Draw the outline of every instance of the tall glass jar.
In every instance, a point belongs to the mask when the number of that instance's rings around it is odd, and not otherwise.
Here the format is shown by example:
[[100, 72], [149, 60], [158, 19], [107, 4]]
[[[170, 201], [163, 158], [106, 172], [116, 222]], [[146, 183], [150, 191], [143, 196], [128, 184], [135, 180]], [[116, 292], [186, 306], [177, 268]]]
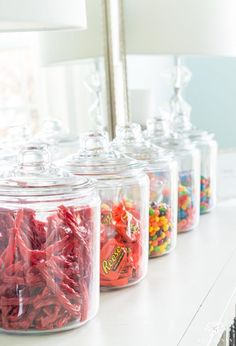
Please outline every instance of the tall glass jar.
[[141, 161], [145, 163], [145, 170], [149, 177], [150, 181], [149, 219], [149, 256], [153, 258], [169, 253], [175, 248], [177, 235], [177, 164], [170, 152], [166, 150], [151, 144], [144, 140], [140, 125], [134, 123], [123, 126], [117, 126], [116, 135], [114, 142], [114, 147], [121, 152], [126, 155]]
[[96, 315], [99, 303], [99, 265], [100, 201], [96, 191], [94, 182], [88, 179], [76, 177], [51, 165], [49, 153], [45, 147], [41, 145], [30, 144], [19, 153], [18, 165], [0, 171], [0, 222], [1, 226], [0, 249], [0, 329], [12, 333], [26, 333], [53, 332], [74, 328], [83, 324]]
[[200, 213], [204, 214], [212, 210], [216, 205], [216, 192], [217, 166], [218, 146], [213, 134], [211, 134], [205, 131], [201, 131], [196, 129], [191, 129], [187, 134], [187, 135], [200, 151], [201, 155], [201, 163], [200, 186]]
[[200, 210], [200, 187], [199, 183], [200, 175], [200, 154], [198, 149], [187, 139], [179, 135], [175, 135], [169, 139], [168, 148], [173, 151], [178, 163], [179, 178], [178, 193], [178, 232], [185, 232], [193, 229], [197, 226], [199, 222]]
[[167, 119], [161, 116], [156, 118], [152, 118], [147, 121], [147, 129], [145, 134], [147, 139], [152, 143], [156, 145], [161, 145], [164, 147], [169, 149], [173, 154], [178, 164], [178, 173], [179, 177], [178, 190], [178, 232], [185, 232], [193, 229], [198, 225], [199, 221], [200, 190], [199, 180], [200, 178], [200, 155], [199, 151], [193, 143], [187, 138], [179, 134], [172, 135], [167, 133], [165, 129], [168, 128], [168, 123], [163, 127], [163, 121], [167, 121]]
[[178, 133], [187, 137], [194, 143], [199, 150], [201, 155], [201, 164], [200, 187], [201, 191], [200, 204], [200, 213], [202, 214], [206, 213], [210, 211], [215, 207], [216, 203], [216, 184], [217, 166], [217, 162], [218, 146], [213, 134], [211, 134], [206, 131], [201, 130], [197, 128], [191, 123], [190, 118], [191, 108], [182, 98], [178, 93], [172, 100], [173, 110], [172, 128], [174, 133]]
[[101, 133], [88, 133], [81, 136], [81, 150], [76, 154], [70, 157], [66, 160], [65, 165], [71, 172], [77, 175], [83, 175], [93, 177], [97, 179], [97, 185], [102, 203], [101, 208], [101, 238], [100, 271], [100, 284], [102, 289], [120, 288], [138, 283], [146, 274], [148, 261], [148, 208], [149, 186], [148, 178], [143, 170], [143, 165], [136, 161], [122, 156], [110, 148], [107, 136]]

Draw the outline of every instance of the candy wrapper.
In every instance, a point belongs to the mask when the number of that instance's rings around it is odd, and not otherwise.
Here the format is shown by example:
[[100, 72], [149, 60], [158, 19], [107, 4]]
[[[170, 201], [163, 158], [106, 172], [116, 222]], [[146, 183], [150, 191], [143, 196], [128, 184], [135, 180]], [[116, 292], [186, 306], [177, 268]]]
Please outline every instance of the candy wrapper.
[[142, 275], [141, 266], [143, 251], [142, 247], [140, 219], [139, 211], [137, 210], [132, 202], [123, 199], [121, 202], [117, 203], [107, 202], [102, 204], [101, 219], [101, 241], [100, 282], [102, 287], [112, 287], [117, 288], [131, 284], [139, 280]]

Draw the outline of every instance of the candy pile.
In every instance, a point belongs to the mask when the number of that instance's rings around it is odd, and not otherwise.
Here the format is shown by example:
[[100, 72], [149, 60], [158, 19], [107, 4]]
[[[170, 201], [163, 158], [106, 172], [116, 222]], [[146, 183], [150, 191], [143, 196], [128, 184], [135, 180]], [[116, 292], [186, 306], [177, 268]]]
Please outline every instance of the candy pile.
[[172, 243], [172, 233], [171, 212], [171, 208], [167, 204], [163, 203], [158, 204], [154, 202], [152, 202], [149, 209], [149, 257], [155, 257], [160, 256], [166, 253], [171, 249]]
[[210, 178], [206, 178], [203, 176], [201, 176], [201, 185], [200, 204], [200, 210], [201, 214], [207, 213], [206, 212], [210, 209], [211, 209], [212, 204], [212, 200], [211, 185]]
[[192, 184], [192, 178], [191, 174], [187, 173], [182, 173], [184, 174], [180, 174], [179, 180], [180, 178], [178, 189], [178, 231], [180, 232], [184, 232], [192, 229], [193, 225], [194, 227], [196, 213], [196, 209], [194, 204], [194, 200]]
[[87, 319], [89, 304], [89, 295], [92, 273], [92, 253], [91, 249], [92, 235], [91, 224], [92, 210], [88, 208], [78, 211], [71, 207], [60, 206], [54, 214], [49, 216], [45, 222], [37, 220], [35, 211], [28, 209], [21, 209], [16, 212], [5, 209], [0, 209], [0, 328], [7, 330], [50, 330], [63, 327], [74, 321], [81, 323]]
[[100, 271], [100, 282], [102, 287], [120, 287], [125, 286], [140, 279], [142, 275], [142, 269], [141, 262], [143, 252], [140, 225], [140, 217], [138, 212], [132, 202], [123, 199], [120, 203], [114, 204], [110, 202], [103, 203], [101, 207], [101, 248]]

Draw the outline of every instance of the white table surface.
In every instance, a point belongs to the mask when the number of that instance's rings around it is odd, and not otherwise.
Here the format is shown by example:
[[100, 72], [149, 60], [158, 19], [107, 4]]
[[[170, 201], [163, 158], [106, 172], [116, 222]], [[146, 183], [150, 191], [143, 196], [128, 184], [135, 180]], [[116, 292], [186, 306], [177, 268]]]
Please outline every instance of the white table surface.
[[79, 329], [56, 334], [33, 336], [25, 336], [0, 334], [0, 346], [129, 346], [174, 346], [180, 344], [188, 332], [204, 302], [221, 274], [223, 269], [232, 258], [236, 252], [236, 201], [228, 201], [220, 204], [211, 214], [202, 216], [199, 228], [189, 233], [179, 235], [176, 251], [167, 256], [150, 260], [148, 276], [138, 285], [124, 289], [101, 294], [101, 304], [98, 316]]

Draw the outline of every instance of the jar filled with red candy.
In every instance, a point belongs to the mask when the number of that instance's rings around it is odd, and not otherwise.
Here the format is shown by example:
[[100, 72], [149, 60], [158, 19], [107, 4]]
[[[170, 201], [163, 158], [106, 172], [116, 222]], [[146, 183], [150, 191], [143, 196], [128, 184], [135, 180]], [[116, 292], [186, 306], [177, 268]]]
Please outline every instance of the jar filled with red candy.
[[114, 147], [126, 155], [141, 161], [145, 163], [145, 168], [150, 180], [149, 218], [149, 257], [156, 257], [161, 256], [170, 252], [175, 249], [177, 234], [177, 179], [178, 175], [177, 170], [177, 164], [170, 152], [167, 150], [154, 145], [146, 141], [143, 137], [140, 125], [134, 123], [123, 126], [117, 126], [116, 135], [114, 142]]
[[46, 147], [42, 145], [29, 144], [20, 152], [17, 165], [0, 171], [0, 321], [0, 329], [12, 333], [23, 333], [54, 332], [74, 328], [83, 324], [95, 316], [98, 309], [99, 297], [99, 263], [100, 201], [95, 188], [94, 182], [88, 179], [77, 177], [52, 165], [50, 161], [50, 155]]
[[137, 161], [123, 157], [118, 153], [111, 149], [107, 137], [101, 133], [88, 133], [81, 136], [81, 150], [76, 154], [67, 159], [65, 165], [75, 174], [89, 176], [96, 178], [101, 201], [101, 237], [100, 260], [100, 284], [102, 289], [120, 288], [138, 283], [146, 274], [148, 261], [148, 211], [149, 181], [143, 170], [143, 165]]

